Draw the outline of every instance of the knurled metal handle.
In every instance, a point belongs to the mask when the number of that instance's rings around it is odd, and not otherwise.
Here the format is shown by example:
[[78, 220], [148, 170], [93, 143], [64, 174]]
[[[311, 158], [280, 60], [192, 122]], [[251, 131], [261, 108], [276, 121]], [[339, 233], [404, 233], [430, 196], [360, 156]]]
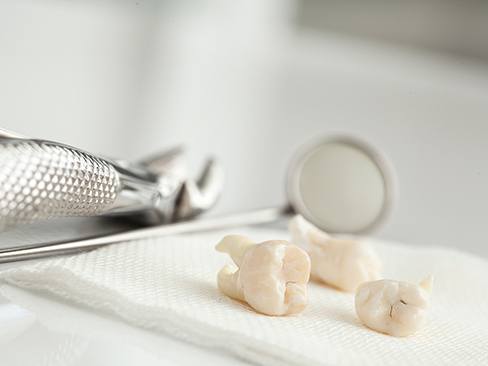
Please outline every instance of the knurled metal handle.
[[97, 215], [106, 211], [113, 205], [121, 188], [119, 176], [115, 168], [107, 161], [71, 147], [46, 141], [18, 139], [0, 138], [0, 230], [13, 225], [54, 217], [65, 216], [86, 216]]

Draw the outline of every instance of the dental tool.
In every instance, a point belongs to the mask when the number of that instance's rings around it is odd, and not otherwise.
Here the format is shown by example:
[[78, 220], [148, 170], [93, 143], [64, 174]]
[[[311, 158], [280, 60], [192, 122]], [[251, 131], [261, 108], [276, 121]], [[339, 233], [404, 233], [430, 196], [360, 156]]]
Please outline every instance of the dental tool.
[[208, 161], [198, 181], [184, 176], [181, 159], [183, 149], [177, 148], [155, 156], [138, 163], [103, 158], [64, 144], [43, 140], [25, 138], [10, 132], [0, 131], [0, 230], [23, 224], [55, 217], [104, 215], [109, 216], [124, 216], [134, 218], [147, 224], [158, 224], [179, 221], [192, 218], [213, 206], [217, 200], [223, 186], [223, 177], [221, 168], [213, 159]]
[[[262, 209], [220, 217], [208, 218], [158, 225], [130, 230], [124, 232], [66, 242], [49, 242], [21, 247], [0, 250], [0, 263], [56, 255], [70, 254], [111, 244], [157, 236], [198, 232], [247, 225], [263, 224], [279, 220], [294, 213], [299, 213], [315, 226], [330, 233], [351, 233], [355, 234], [370, 232], [381, 224], [390, 213], [396, 192], [396, 184], [392, 167], [380, 152], [364, 142], [354, 138], [342, 136], [321, 138], [303, 146], [291, 160], [286, 177], [286, 190], [288, 202], [281, 207]], [[170, 217], [174, 219], [191, 218], [210, 206], [219, 191], [221, 179], [216, 167], [212, 165], [210, 171], [200, 179], [200, 194], [196, 194], [190, 189], [181, 187], [179, 197], [187, 197], [177, 201], [174, 189], [170, 189], [171, 194], [162, 194], [162, 201], [146, 200], [149, 204], [138, 206], [148, 208], [159, 217]], [[141, 211], [127, 210], [130, 205], [118, 210], [114, 200], [109, 208], [104, 208], [109, 214], [121, 212], [126, 213]], [[134, 193], [140, 191], [128, 188], [128, 193], [134, 203]], [[125, 173], [116, 164], [112, 164], [114, 171]], [[153, 180], [151, 186], [155, 192], [158, 185]], [[192, 188], [199, 187], [195, 183]], [[160, 205], [164, 201], [168, 205]]]

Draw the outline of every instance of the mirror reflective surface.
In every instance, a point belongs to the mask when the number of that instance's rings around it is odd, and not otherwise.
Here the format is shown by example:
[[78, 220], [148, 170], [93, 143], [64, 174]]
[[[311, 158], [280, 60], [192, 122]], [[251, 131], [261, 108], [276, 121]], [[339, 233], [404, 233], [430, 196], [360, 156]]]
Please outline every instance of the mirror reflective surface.
[[350, 138], [330, 138], [305, 147], [298, 154], [290, 166], [288, 174], [287, 190], [290, 201], [295, 210], [317, 226], [328, 232], [335, 233], [358, 233], [367, 231], [376, 226], [387, 213], [390, 207], [392, 192], [391, 171], [380, 154], [364, 143]]

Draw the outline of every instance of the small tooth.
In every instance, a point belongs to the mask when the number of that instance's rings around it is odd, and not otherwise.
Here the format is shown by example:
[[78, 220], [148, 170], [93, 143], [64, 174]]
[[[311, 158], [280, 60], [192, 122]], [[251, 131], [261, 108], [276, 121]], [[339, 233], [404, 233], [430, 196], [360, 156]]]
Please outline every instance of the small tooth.
[[432, 284], [432, 278], [431, 276], [423, 280], [419, 285], [391, 280], [381, 280], [362, 283], [356, 292], [355, 301], [356, 312], [359, 318], [365, 325], [374, 330], [394, 336], [401, 337], [410, 335], [421, 329], [427, 318], [427, 313], [430, 301], [425, 297], [424, 290], [430, 291]]
[[175, 219], [178, 220], [190, 218], [199, 214], [211, 208], [217, 202], [223, 187], [223, 171], [219, 163], [213, 160], [209, 160], [206, 165], [200, 177], [196, 183], [194, 180], [188, 180], [184, 182], [176, 205], [175, 214]]

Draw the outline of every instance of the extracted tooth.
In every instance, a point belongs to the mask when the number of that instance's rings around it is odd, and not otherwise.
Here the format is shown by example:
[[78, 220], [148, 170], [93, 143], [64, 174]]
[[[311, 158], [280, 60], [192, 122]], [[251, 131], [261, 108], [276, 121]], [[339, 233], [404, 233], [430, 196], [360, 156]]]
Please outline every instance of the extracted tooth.
[[374, 330], [397, 337], [407, 336], [416, 332], [422, 327], [425, 321], [429, 305], [433, 282], [433, 277], [429, 276], [418, 284], [389, 280], [383, 280], [368, 282], [361, 285], [356, 292], [355, 301], [356, 312], [359, 318], [365, 325]]
[[286, 315], [300, 313], [306, 306], [308, 301], [307, 292], [307, 285], [310, 275], [310, 259], [306, 252], [300, 248], [285, 241], [279, 240], [272, 240], [256, 244], [246, 237], [237, 235], [230, 235], [223, 238], [216, 246], [217, 251], [228, 253], [236, 265], [225, 265], [220, 271], [217, 278], [219, 289], [228, 296], [234, 299], [246, 302], [258, 312], [269, 315]]
[[307, 251], [311, 259], [311, 272], [313, 277], [337, 288], [349, 292], [354, 292], [359, 285], [364, 282], [379, 279], [381, 272], [381, 261], [374, 251], [368, 244], [358, 241], [333, 238], [308, 222], [301, 216], [297, 214], [289, 223], [289, 230], [291, 237], [293, 243], [298, 245]]

